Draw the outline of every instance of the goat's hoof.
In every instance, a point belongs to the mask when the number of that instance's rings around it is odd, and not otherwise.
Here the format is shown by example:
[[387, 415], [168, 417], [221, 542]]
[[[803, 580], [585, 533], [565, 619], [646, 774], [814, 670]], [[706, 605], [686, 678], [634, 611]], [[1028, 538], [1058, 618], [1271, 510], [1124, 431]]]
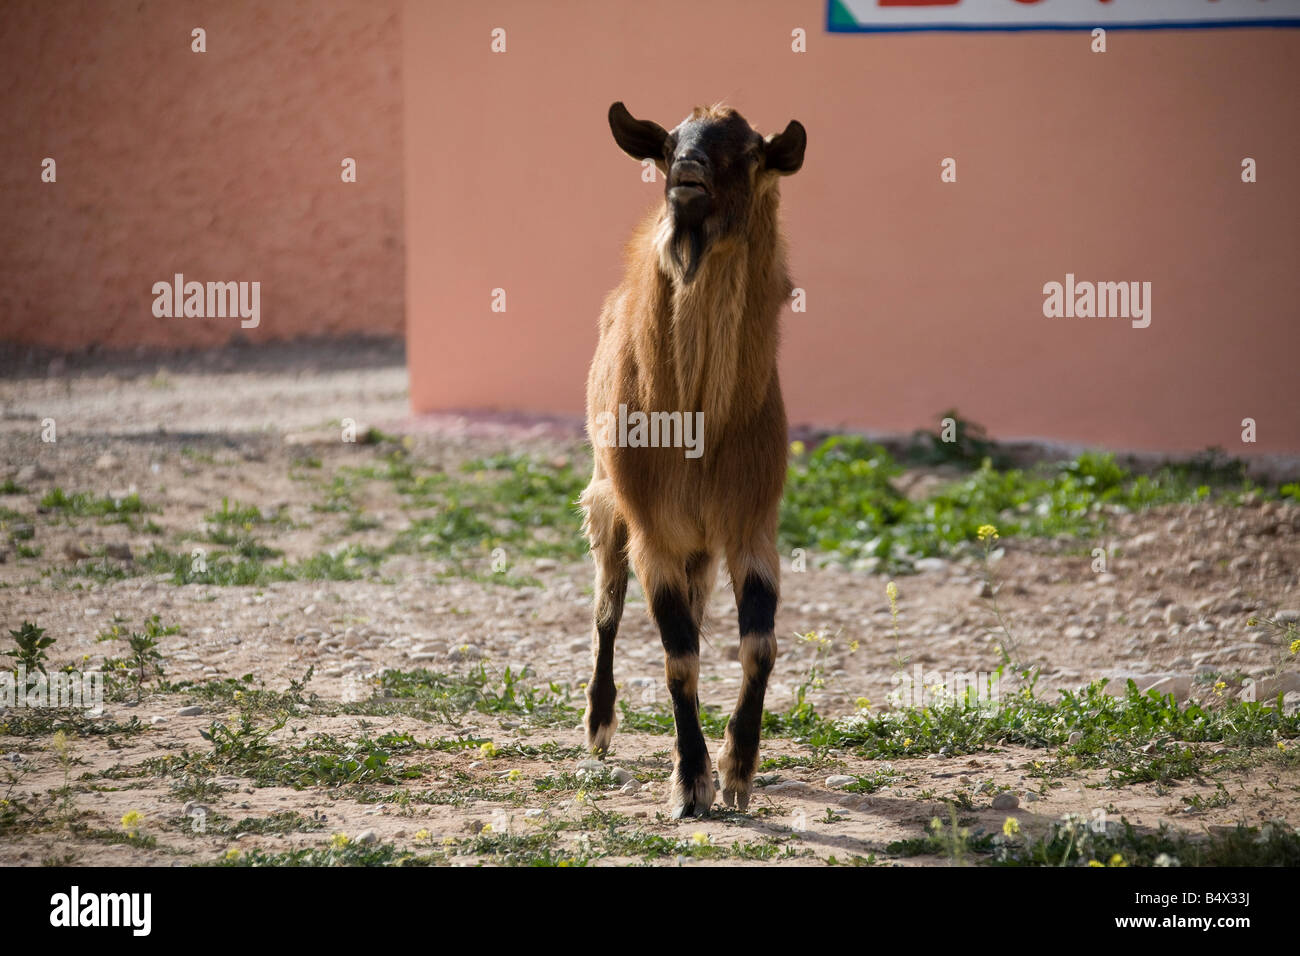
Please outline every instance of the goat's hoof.
[[724, 786], [722, 790], [724, 802], [729, 809], [733, 807], [741, 812], [747, 811], [753, 787], [738, 785], [734, 787]]
[[586, 729], [586, 740], [588, 749], [596, 756], [603, 757], [609, 752], [617, 725], [617, 715], [612, 716], [607, 723], [594, 723], [589, 714], [584, 717], [584, 725]]
[[684, 780], [674, 774], [672, 783], [671, 818], [676, 819], [703, 815], [709, 811], [716, 793], [712, 773], [707, 770], [692, 780]]
[[743, 761], [736, 759], [732, 741], [729, 736], [717, 758], [722, 782], [721, 787], [724, 804], [729, 807], [734, 807], [742, 812], [747, 810], [753, 790], [753, 777], [757, 762], [757, 752], [749, 759]]

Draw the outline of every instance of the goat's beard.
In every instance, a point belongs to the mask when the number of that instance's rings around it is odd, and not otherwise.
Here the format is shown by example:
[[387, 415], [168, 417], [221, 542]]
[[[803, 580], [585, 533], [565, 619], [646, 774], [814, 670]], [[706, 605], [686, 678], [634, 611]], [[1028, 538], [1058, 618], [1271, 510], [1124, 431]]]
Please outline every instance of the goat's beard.
[[680, 223], [675, 224], [669, 243], [669, 252], [673, 263], [685, 284], [691, 282], [697, 273], [705, 252], [708, 240], [707, 231], [703, 222], [686, 224]]

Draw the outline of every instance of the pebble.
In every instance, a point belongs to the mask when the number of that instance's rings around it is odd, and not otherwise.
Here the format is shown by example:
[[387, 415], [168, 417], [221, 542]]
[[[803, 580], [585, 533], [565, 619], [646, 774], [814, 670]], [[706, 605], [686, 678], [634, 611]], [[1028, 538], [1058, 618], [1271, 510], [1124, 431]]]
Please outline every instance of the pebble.
[[182, 717], [197, 716], [203, 714], [203, 707], [196, 705], [179, 708], [176, 715]]
[[992, 803], [992, 809], [1003, 812], [1012, 811], [1018, 808], [1020, 804], [1019, 799], [1016, 794], [1008, 792], [1003, 792], [994, 797]]
[[857, 778], [853, 776], [840, 774], [828, 776], [825, 781], [825, 786], [829, 789], [841, 789], [854, 783], [857, 782]]
[[354, 840], [357, 844], [366, 845], [374, 844], [378, 842], [378, 836], [375, 830], [369, 829], [357, 835]]

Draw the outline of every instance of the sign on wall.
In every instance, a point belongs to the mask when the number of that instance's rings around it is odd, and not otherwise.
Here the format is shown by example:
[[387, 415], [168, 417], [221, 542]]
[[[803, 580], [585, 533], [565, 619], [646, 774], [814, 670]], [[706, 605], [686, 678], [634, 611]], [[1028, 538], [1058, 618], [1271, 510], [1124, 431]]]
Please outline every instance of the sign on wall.
[[831, 32], [966, 31], [990, 30], [1011, 31], [1039, 30], [1144, 29], [1252, 26], [1277, 26], [1300, 27], [1300, 0], [828, 0], [827, 29]]

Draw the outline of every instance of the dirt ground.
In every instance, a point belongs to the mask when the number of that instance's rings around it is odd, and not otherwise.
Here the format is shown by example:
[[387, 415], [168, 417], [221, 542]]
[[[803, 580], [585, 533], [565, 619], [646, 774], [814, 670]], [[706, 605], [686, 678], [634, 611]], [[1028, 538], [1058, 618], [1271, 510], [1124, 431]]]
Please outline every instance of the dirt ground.
[[[344, 418], [403, 437], [411, 458], [434, 470], [504, 451], [583, 461], [581, 438], [571, 425], [450, 416], [411, 420], [400, 353], [379, 345], [345, 354], [326, 348], [268, 358], [225, 353], [157, 362], [10, 364], [0, 388], [0, 473], [23, 491], [0, 497], [10, 525], [30, 525], [27, 555], [0, 539], [0, 621], [7, 630], [33, 620], [56, 639], [50, 662], [92, 669], [123, 648], [97, 639], [118, 616], [134, 629], [153, 614], [178, 631], [160, 639], [167, 680], [203, 682], [246, 675], [276, 691], [315, 668], [308, 690], [327, 703], [365, 698], [384, 669], [498, 673], [528, 667], [530, 684], [579, 686], [589, 677], [590, 562], [519, 558], [518, 570], [537, 583], [510, 587], [482, 577], [450, 576], [436, 554], [398, 553], [362, 580], [286, 581], [256, 586], [174, 585], [166, 574], [88, 575], [79, 571], [128, 546], [136, 559], [158, 541], [185, 542], [227, 498], [282, 516], [259, 534], [292, 562], [347, 544], [382, 547], [410, 523], [399, 495], [381, 481], [364, 485], [361, 524], [320, 507], [336, 470], [376, 460], [383, 447], [339, 440]], [[1009, 789], [1020, 801], [1013, 814], [1027, 831], [1068, 814], [1102, 811], [1140, 827], [1170, 826], [1194, 834], [1218, 826], [1300, 820], [1300, 769], [1250, 766], [1169, 782], [1104, 787], [1105, 771], [1085, 771], [1046, 787], [1026, 769], [1045, 752], [1007, 745], [993, 753], [873, 762], [846, 752], [815, 756], [795, 737], [765, 739], [762, 756], [771, 763], [748, 814], [724, 812], [680, 822], [666, 818], [671, 737], [621, 730], [604, 768], [586, 763], [580, 730], [476, 711], [446, 717], [353, 713], [308, 704], [271, 737], [278, 742], [405, 733], [417, 739], [487, 738], [491, 745], [407, 753], [417, 775], [371, 788], [269, 785], [219, 773], [194, 792], [139, 769], [151, 758], [203, 753], [210, 723], [237, 719], [237, 704], [184, 692], [158, 694], [146, 686], [142, 701], [110, 700], [95, 721], [144, 724], [138, 733], [74, 734], [62, 753], [50, 735], [5, 736], [1, 713], [0, 795], [40, 815], [0, 842], [0, 864], [188, 864], [342, 844], [415, 848], [468, 864], [496, 859], [485, 834], [525, 836], [546, 828], [552, 852], [579, 853], [601, 840], [602, 820], [613, 814], [633, 820], [642, 844], [605, 848], [597, 862], [788, 863], [865, 859], [906, 865], [943, 862], [933, 854], [890, 854], [890, 843], [917, 837], [955, 799], [969, 828], [999, 831], [1009, 812], [991, 808], [991, 795]], [[999, 602], [1028, 659], [1043, 664], [1040, 693], [1108, 677], [1186, 696], [1237, 692], [1243, 678], [1277, 679], [1280, 651], [1246, 621], [1300, 609], [1300, 509], [1264, 502], [1236, 507], [1199, 504], [1114, 516], [1105, 574], [1077, 542], [1007, 539], [995, 567]], [[900, 585], [897, 645], [883, 576], [817, 564], [784, 573], [777, 631], [783, 645], [767, 698], [769, 710], [786, 708], [821, 652], [825, 673], [809, 697], [821, 715], [853, 714], [861, 697], [883, 706], [900, 656], [939, 672], [990, 671], [998, 664], [989, 603], [975, 562], [935, 560]], [[618, 644], [614, 673], [624, 700], [663, 705], [661, 648], [634, 583]], [[720, 577], [701, 663], [701, 700], [730, 710], [739, 686], [732, 594]], [[37, 510], [42, 496], [54, 488], [120, 498], [135, 492], [152, 509], [150, 531], [85, 517], [61, 520]], [[845, 793], [833, 777], [883, 775], [890, 781], [873, 793]], [[740, 848], [715, 856], [672, 852], [673, 845]], [[1300, 687], [1285, 671], [1275, 689], [1296, 694]], [[195, 828], [195, 813], [229, 824]], [[57, 442], [41, 441], [52, 420]], [[812, 631], [831, 643], [799, 640]]]

